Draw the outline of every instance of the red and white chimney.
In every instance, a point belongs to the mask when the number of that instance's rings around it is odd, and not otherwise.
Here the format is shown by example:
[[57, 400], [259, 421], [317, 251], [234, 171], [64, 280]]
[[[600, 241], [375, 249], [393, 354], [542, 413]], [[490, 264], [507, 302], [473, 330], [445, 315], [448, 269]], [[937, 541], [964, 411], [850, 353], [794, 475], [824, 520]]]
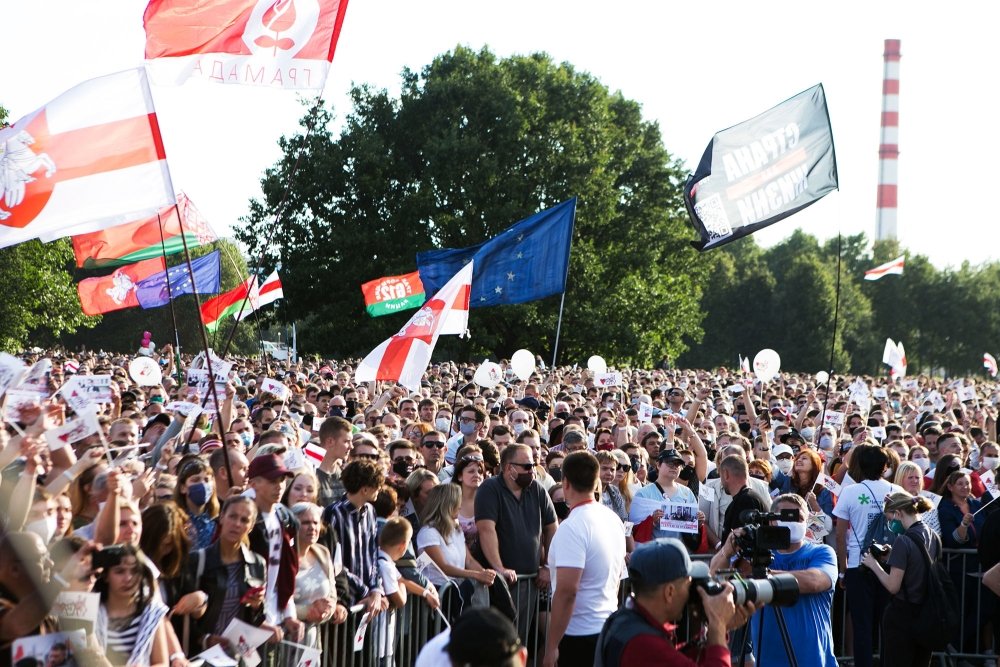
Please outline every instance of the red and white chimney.
[[898, 132], [899, 108], [899, 91], [900, 39], [886, 39], [884, 43], [884, 69], [881, 126], [881, 137], [879, 151], [879, 177], [877, 200], [876, 240], [897, 239]]

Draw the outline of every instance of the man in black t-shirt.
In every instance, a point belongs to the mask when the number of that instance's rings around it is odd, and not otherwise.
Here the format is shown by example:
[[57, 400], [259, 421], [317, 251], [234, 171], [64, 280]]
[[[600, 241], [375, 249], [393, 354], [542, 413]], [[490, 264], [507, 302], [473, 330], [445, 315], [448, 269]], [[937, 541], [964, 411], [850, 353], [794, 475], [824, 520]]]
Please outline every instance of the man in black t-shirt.
[[733, 529], [742, 527], [745, 523], [740, 520], [741, 514], [747, 510], [764, 511], [764, 507], [759, 498], [751, 492], [747, 484], [748, 472], [748, 465], [744, 457], [734, 456], [725, 457], [720, 463], [719, 467], [721, 484], [726, 493], [734, 497], [725, 513], [723, 523], [723, 532], [720, 540], [724, 544], [730, 533]]

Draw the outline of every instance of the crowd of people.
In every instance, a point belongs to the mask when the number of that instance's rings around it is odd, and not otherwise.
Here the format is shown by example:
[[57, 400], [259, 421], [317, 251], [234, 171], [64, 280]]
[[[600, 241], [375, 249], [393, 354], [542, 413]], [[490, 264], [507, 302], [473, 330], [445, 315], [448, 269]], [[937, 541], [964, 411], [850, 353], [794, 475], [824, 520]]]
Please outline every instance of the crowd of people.
[[[0, 456], [0, 666], [45, 664], [45, 658], [14, 649], [21, 638], [82, 627], [54, 613], [53, 603], [64, 593], [97, 593], [100, 605], [71, 651], [89, 664], [185, 667], [206, 650], [248, 657], [229, 631], [236, 620], [267, 631], [258, 655], [272, 665], [279, 643], [323, 649], [323, 626], [342, 624], [358, 608], [391, 638], [396, 611], [418, 597], [452, 624], [422, 650], [417, 665], [447, 665], [469, 646], [463, 629], [492, 628], [498, 664], [738, 664], [791, 665], [779, 625], [791, 636], [797, 665], [833, 665], [840, 651], [859, 665], [927, 665], [939, 639], [913, 635], [907, 622], [926, 599], [927, 571], [945, 556], [965, 621], [944, 640], [959, 656], [988, 665], [997, 644], [1000, 538], [997, 492], [997, 385], [969, 380], [834, 377], [823, 383], [810, 376], [783, 374], [762, 382], [738, 371], [622, 368], [618, 385], [579, 367], [539, 368], [523, 381], [508, 366], [495, 386], [476, 385], [473, 364], [432, 363], [416, 392], [388, 382], [356, 384], [351, 362], [226, 360], [227, 376], [208, 388], [193, 381], [167, 348], [161, 383], [149, 386], [129, 376], [129, 356], [88, 353], [25, 354], [24, 363], [43, 369], [28, 386], [6, 386]], [[762, 576], [752, 536], [775, 525], [782, 543], [766, 545], [768, 572], [794, 577], [798, 600], [784, 607], [744, 601], [732, 592], [748, 577]], [[62, 388], [73, 376], [111, 376], [109, 399], [70, 401]], [[66, 426], [96, 417], [95, 431], [74, 440]], [[835, 639], [835, 605], [846, 605], [845, 643]], [[377, 654], [381, 664], [393, 665], [391, 648]], [[677, 646], [679, 623], [691, 641]]]

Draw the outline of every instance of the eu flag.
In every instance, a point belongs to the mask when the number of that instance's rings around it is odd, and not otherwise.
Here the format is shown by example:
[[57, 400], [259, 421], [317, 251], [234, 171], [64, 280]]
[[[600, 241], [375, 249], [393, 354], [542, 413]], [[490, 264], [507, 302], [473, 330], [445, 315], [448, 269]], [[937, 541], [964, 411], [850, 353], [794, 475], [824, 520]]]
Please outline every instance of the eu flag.
[[470, 308], [522, 303], [564, 292], [565, 288], [575, 216], [576, 197], [518, 222], [495, 237], [477, 245], [461, 249], [446, 249], [426, 251], [417, 254], [418, 269], [426, 294], [434, 294], [470, 260], [475, 262], [472, 282]]
[[193, 284], [187, 263], [183, 262], [163, 272], [159, 272], [139, 282], [136, 286], [136, 293], [140, 305], [145, 309], [167, 305], [171, 296], [175, 297], [185, 294], [192, 294], [196, 289], [198, 294], [217, 294], [220, 290], [221, 275], [220, 252], [217, 250], [191, 262], [195, 280]]

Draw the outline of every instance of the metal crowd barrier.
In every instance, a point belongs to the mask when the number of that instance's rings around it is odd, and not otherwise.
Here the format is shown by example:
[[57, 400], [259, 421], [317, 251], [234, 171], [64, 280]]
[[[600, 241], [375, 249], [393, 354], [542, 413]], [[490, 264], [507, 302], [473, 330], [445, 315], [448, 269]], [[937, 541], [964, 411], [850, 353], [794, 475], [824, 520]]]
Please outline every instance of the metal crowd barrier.
[[[345, 624], [319, 626], [321, 657], [320, 667], [412, 667], [424, 645], [447, 627], [443, 614], [430, 608], [423, 598], [410, 595], [404, 607], [381, 614], [368, 624], [362, 638], [357, 637], [364, 612], [358, 608], [352, 609]], [[978, 665], [988, 665], [995, 655], [984, 653], [980, 646], [989, 645], [991, 637], [983, 635], [987, 627], [992, 626], [993, 635], [1000, 638], [1000, 626], [993, 622], [994, 615], [1000, 622], [1000, 600], [981, 585], [982, 572], [976, 550], [945, 550], [942, 556], [953, 577], [963, 613], [960, 631], [948, 651], [934, 654], [934, 663], [944, 665], [954, 661], [969, 660]], [[535, 575], [519, 576], [517, 584], [509, 587], [515, 608], [519, 610], [518, 631], [531, 656], [542, 656], [549, 619], [549, 596], [538, 592]], [[852, 665], [850, 624], [844, 591], [838, 587], [831, 612], [837, 661], [843, 665]], [[298, 662], [298, 649], [282, 643], [274, 653], [273, 665], [295, 667]], [[678, 640], [687, 641], [690, 631], [698, 629], [688, 616], [678, 624]], [[619, 591], [619, 602], [623, 603], [632, 594], [628, 579], [623, 579]], [[710, 555], [693, 555], [692, 560], [710, 561]], [[879, 656], [880, 632], [875, 645], [875, 657]], [[447, 600], [447, 588], [440, 591], [442, 601]]]

